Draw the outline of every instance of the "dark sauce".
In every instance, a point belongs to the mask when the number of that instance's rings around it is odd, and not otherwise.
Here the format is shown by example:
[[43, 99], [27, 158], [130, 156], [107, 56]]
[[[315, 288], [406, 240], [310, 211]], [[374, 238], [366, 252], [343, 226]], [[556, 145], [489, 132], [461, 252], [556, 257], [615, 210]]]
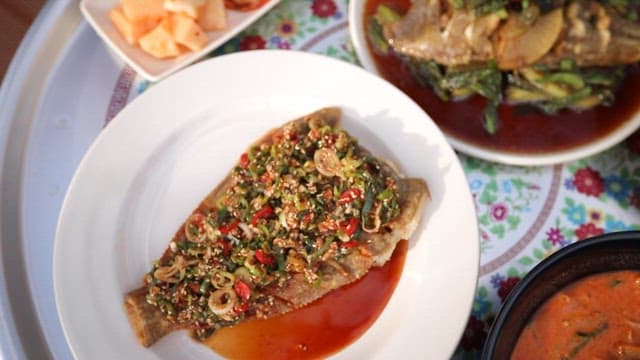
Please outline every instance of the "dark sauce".
[[[485, 106], [485, 99], [479, 96], [457, 101], [443, 101], [429, 88], [421, 87], [396, 55], [381, 55], [375, 52], [371, 43], [367, 40], [369, 51], [381, 76], [391, 82], [414, 100], [425, 110], [444, 133], [451, 137], [483, 148], [514, 153], [542, 153], [559, 151], [583, 145], [606, 136], [632, 118], [640, 108], [640, 66], [636, 65], [629, 66], [625, 79], [616, 93], [616, 98], [612, 106], [599, 106], [586, 111], [563, 110], [554, 115], [548, 115], [530, 107], [501, 104], [499, 108], [499, 126], [496, 134], [492, 135], [488, 134], [483, 127], [483, 114]], [[410, 5], [410, 0], [366, 0], [364, 15], [365, 33], [369, 18], [375, 13], [378, 5], [384, 4], [402, 13], [406, 12]]]
[[251, 320], [231, 327], [218, 330], [203, 343], [224, 357], [235, 359], [307, 359], [324, 358], [342, 349], [356, 340], [371, 326], [381, 313], [391, 296], [401, 275], [408, 247], [408, 242], [404, 240], [398, 243], [392, 257], [384, 266], [373, 268], [361, 279], [351, 284], [333, 291], [308, 306], [292, 312], [266, 320]]

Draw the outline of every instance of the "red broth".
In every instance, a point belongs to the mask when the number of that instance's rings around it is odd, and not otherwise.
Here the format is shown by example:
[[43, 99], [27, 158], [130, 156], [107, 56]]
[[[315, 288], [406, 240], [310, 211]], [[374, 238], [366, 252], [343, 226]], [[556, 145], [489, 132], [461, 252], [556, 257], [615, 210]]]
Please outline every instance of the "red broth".
[[358, 339], [373, 323], [381, 313], [391, 296], [401, 275], [408, 247], [407, 241], [402, 240], [397, 246], [391, 259], [384, 266], [371, 269], [364, 277], [356, 282], [333, 291], [310, 305], [295, 311], [269, 319], [248, 321], [235, 326], [218, 330], [210, 337], [203, 342], [223, 357], [235, 359], [311, 359], [325, 357], [340, 350]]
[[[520, 106], [502, 104], [499, 108], [500, 125], [496, 134], [490, 136], [483, 127], [484, 98], [476, 96], [460, 101], [443, 101], [429, 88], [421, 87], [396, 55], [380, 55], [373, 50], [372, 44], [368, 41], [369, 51], [381, 76], [391, 82], [418, 103], [447, 135], [482, 148], [517, 153], [532, 154], [559, 151], [576, 147], [604, 137], [632, 118], [640, 109], [640, 65], [631, 66], [625, 79], [617, 93], [615, 103], [610, 107], [600, 106], [588, 111], [577, 112], [570, 110], [564, 110], [554, 115], [549, 115]], [[378, 5], [384, 4], [402, 13], [407, 11], [411, 2], [407, 0], [366, 0], [364, 15], [365, 33], [369, 18], [375, 13]]]
[[583, 278], [563, 289], [543, 304], [525, 328], [519, 338], [514, 351], [511, 356], [511, 360], [560, 359], [640, 359], [640, 271], [618, 271], [598, 274]]

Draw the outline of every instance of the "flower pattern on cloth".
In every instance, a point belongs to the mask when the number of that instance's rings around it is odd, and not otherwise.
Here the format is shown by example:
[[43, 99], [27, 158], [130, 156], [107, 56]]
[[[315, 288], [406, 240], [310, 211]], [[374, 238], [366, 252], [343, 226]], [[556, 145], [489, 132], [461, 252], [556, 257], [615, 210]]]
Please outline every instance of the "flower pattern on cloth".
[[604, 190], [604, 181], [600, 175], [599, 172], [595, 171], [589, 167], [578, 169], [574, 175], [572, 182], [575, 187], [579, 192], [589, 196], [598, 197]]
[[[499, 308], [513, 288], [536, 264], [563, 247], [591, 236], [611, 232], [640, 229], [640, 140], [628, 144], [624, 143], [592, 157], [560, 165], [541, 167], [522, 167], [502, 165], [477, 159], [463, 154], [458, 154], [475, 202], [479, 227], [480, 267], [478, 283], [470, 317], [454, 358], [478, 359], [492, 322]], [[348, 0], [284, 0], [258, 21], [209, 55], [216, 56], [238, 51], [261, 49], [287, 49], [313, 52], [357, 64], [357, 59], [350, 40], [347, 19]], [[152, 85], [139, 78], [129, 101]]]
[[[518, 281], [539, 262], [559, 249], [572, 243], [596, 235], [613, 232], [640, 229], [640, 156], [623, 143], [600, 154], [570, 163], [553, 167], [522, 168], [495, 164], [462, 155], [460, 156], [475, 200], [480, 222], [481, 271], [471, 316], [455, 358], [469, 359], [478, 357], [482, 350], [479, 339], [484, 339], [499, 308]], [[502, 204], [514, 200], [513, 189], [504, 184], [513, 183], [531, 184], [515, 198], [528, 205], [509, 209], [507, 214], [503, 216]], [[522, 244], [522, 250], [506, 262], [490, 268], [485, 267], [494, 259], [512, 249], [514, 244]], [[515, 227], [504, 232], [495, 230], [496, 225], [509, 216], [522, 219]], [[530, 225], [537, 220], [545, 220], [538, 229]], [[546, 202], [549, 207], [541, 206], [540, 202]], [[537, 174], [538, 179], [531, 179], [532, 174]], [[531, 214], [526, 208], [533, 209]], [[526, 231], [535, 230], [533, 234]], [[500, 216], [496, 216], [496, 208]]]
[[253, 50], [264, 49], [266, 46], [266, 41], [262, 36], [258, 35], [248, 35], [243, 38], [240, 42], [239, 47], [240, 50]]
[[313, 15], [322, 18], [327, 18], [332, 16], [337, 13], [337, 8], [336, 3], [332, 0], [313, 0], [312, 7]]
[[350, 62], [356, 63], [357, 59], [351, 43], [348, 31], [347, 14], [348, 3], [344, 1], [330, 0], [284, 0], [266, 14], [262, 18], [212, 53], [213, 56], [239, 51], [253, 49], [286, 49], [308, 51], [334, 57]]

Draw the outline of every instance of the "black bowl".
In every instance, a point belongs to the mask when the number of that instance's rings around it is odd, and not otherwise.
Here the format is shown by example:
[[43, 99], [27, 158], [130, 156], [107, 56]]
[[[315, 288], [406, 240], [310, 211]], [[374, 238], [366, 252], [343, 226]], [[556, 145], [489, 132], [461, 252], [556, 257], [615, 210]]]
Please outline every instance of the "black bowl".
[[630, 231], [605, 234], [580, 241], [561, 249], [544, 260], [532, 269], [513, 289], [500, 309], [493, 323], [483, 350], [482, 359], [508, 359], [515, 345], [522, 330], [536, 310], [551, 296], [567, 285], [581, 278], [592, 274], [610, 271], [633, 269], [640, 269], [640, 231]]

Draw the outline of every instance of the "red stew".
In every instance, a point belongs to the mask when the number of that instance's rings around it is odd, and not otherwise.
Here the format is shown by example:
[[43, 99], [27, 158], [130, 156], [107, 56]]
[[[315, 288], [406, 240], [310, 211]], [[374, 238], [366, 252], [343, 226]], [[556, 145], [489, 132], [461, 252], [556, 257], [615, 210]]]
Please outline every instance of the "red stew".
[[408, 246], [407, 241], [400, 241], [397, 246], [392, 257], [384, 266], [372, 269], [359, 281], [333, 291], [317, 301], [303, 308], [271, 319], [246, 321], [235, 326], [218, 330], [210, 337], [204, 340], [205, 344], [224, 357], [238, 359], [296, 359], [325, 357], [338, 351], [356, 340], [370, 327], [380, 314], [393, 293], [401, 274]]
[[[380, 55], [375, 52], [371, 43], [368, 43], [370, 53], [380, 74], [403, 91], [421, 106], [444, 132], [452, 137], [484, 148], [515, 153], [543, 153], [572, 148], [601, 138], [618, 128], [640, 110], [640, 66], [636, 65], [630, 67], [628, 74], [617, 93], [615, 103], [610, 107], [600, 106], [588, 111], [577, 112], [569, 110], [562, 111], [555, 115], [548, 115], [525, 107], [502, 104], [499, 108], [500, 125], [496, 134], [492, 135], [488, 134], [483, 127], [484, 98], [476, 96], [460, 101], [443, 101], [429, 88], [421, 87], [396, 55]], [[364, 16], [365, 32], [368, 21], [381, 3], [403, 13], [407, 12], [411, 0], [366, 0]]]
[[511, 360], [561, 359], [640, 359], [640, 271], [618, 271], [593, 275], [580, 280], [570, 285], [556, 294], [540, 308], [525, 328], [519, 338], [514, 351], [511, 356]]

